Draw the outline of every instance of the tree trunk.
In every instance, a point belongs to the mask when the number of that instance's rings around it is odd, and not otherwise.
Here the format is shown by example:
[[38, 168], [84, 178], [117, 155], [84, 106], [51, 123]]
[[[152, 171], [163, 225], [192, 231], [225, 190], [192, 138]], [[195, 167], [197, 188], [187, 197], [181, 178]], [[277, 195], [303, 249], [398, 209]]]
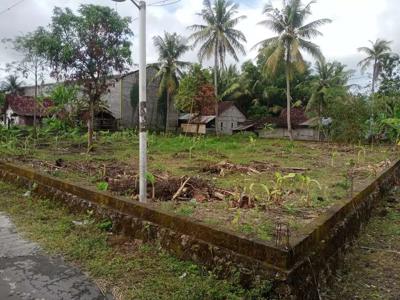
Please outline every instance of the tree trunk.
[[217, 119], [219, 114], [218, 107], [218, 77], [219, 69], [218, 50], [219, 44], [217, 39], [215, 47], [215, 51], [214, 56], [215, 54], [214, 60], [215, 58], [214, 65], [214, 84], [216, 101], [215, 106], [215, 115], [216, 119], [215, 120], [215, 124], [216, 134], [220, 133], [219, 132]]
[[169, 125], [168, 127], [169, 123], [169, 114], [170, 98], [170, 93], [168, 89], [167, 90], [166, 108], [166, 112], [165, 129], [165, 133], [169, 132], [168, 131]]
[[321, 119], [322, 109], [321, 105], [322, 107], [321, 101], [318, 106], [318, 141], [322, 140], [321, 139], [321, 130], [322, 126]]
[[94, 122], [94, 103], [93, 99], [90, 99], [89, 104], [89, 117], [87, 121], [88, 133], [88, 151], [89, 153], [92, 149], [93, 145], [93, 140]]
[[372, 85], [372, 96], [374, 96], [375, 92], [375, 87], [378, 73], [377, 66], [378, 63], [376, 59], [375, 59], [373, 67]]
[[375, 115], [374, 107], [375, 89], [376, 82], [378, 75], [378, 69], [377, 71], [378, 64], [377, 59], [375, 59], [373, 67], [372, 83], [371, 94], [371, 118], [370, 127], [371, 141], [372, 145], [374, 142], [373, 123], [374, 123]]
[[293, 137], [291, 119], [291, 102], [290, 83], [290, 48], [289, 44], [287, 48], [286, 61], [286, 81], [287, 87], [286, 91], [287, 97], [287, 122], [289, 137], [291, 141], [293, 141]]
[[35, 75], [34, 73], [35, 79], [35, 93], [34, 98], [33, 117], [33, 135], [36, 140], [37, 136], [37, 106], [38, 88], [38, 67], [39, 66], [35, 65]]

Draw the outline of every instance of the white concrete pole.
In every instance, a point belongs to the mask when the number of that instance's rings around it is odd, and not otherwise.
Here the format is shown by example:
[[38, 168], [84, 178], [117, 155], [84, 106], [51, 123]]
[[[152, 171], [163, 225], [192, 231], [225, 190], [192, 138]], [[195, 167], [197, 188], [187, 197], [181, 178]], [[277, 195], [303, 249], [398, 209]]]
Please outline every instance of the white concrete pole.
[[146, 102], [147, 98], [146, 91], [146, 77], [147, 73], [146, 58], [146, 1], [140, 1], [139, 6], [139, 17], [140, 21], [139, 28], [139, 201], [143, 203], [147, 203], [147, 181], [146, 177], [147, 171], [147, 113]]

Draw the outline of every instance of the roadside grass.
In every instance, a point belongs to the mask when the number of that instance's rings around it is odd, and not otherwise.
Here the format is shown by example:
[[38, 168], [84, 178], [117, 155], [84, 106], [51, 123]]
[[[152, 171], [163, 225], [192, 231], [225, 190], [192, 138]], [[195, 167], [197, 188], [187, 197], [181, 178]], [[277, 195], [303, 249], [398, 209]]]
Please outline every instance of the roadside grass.
[[400, 189], [398, 187], [394, 189], [393, 194], [376, 209], [373, 217], [351, 249], [350, 253], [346, 254], [344, 267], [340, 269], [332, 283], [332, 287], [323, 291], [324, 299], [332, 300], [341, 299], [379, 300], [384, 299], [392, 300], [400, 299], [400, 200]]
[[237, 280], [219, 280], [211, 273], [192, 263], [181, 261], [161, 250], [155, 245], [143, 244], [139, 241], [131, 241], [121, 236], [110, 234], [107, 230], [110, 225], [108, 219], [98, 223], [91, 216], [90, 212], [83, 214], [72, 214], [65, 208], [55, 202], [44, 199], [23, 196], [26, 191], [4, 183], [0, 182], [0, 210], [9, 214], [19, 230], [28, 238], [37, 242], [48, 252], [52, 255], [61, 255], [71, 262], [76, 264], [93, 278], [102, 290], [112, 292], [116, 299], [139, 299], [143, 300], [166, 299], [189, 299], [193, 300], [214, 299], [266, 299], [271, 287], [268, 282], [257, 283], [255, 288], [248, 290], [241, 288]]

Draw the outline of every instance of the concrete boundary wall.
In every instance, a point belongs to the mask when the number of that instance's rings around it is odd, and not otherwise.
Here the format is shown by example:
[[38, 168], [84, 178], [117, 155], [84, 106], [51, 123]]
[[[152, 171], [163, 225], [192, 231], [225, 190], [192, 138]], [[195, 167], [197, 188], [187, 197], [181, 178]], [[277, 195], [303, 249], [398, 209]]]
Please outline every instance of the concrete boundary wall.
[[35, 194], [59, 201], [73, 210], [84, 211], [91, 208], [99, 218], [109, 217], [113, 222], [113, 229], [130, 237], [159, 243], [162, 247], [183, 259], [188, 259], [218, 271], [220, 275], [227, 277], [238, 271], [243, 284], [248, 285], [254, 280], [268, 280], [274, 283], [274, 289], [280, 299], [318, 299], [318, 289], [326, 280], [339, 264], [348, 247], [357, 236], [359, 232], [368, 221], [374, 207], [397, 182], [400, 177], [400, 160], [385, 171], [361, 192], [351, 199], [340, 201], [308, 226], [302, 228], [295, 238], [290, 241], [290, 249], [276, 246], [272, 243], [248, 238], [236, 233], [216, 228], [195, 220], [162, 211], [151, 205], [145, 205], [79, 185], [45, 175], [30, 169], [0, 161], [0, 179], [24, 187], [30, 187]]

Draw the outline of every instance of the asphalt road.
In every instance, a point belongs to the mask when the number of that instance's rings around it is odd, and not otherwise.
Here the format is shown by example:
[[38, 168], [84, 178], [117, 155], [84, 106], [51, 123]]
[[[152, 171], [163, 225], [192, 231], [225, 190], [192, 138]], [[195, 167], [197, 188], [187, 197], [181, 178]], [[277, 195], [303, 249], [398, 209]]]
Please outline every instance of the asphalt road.
[[3, 300], [92, 300], [109, 300], [113, 297], [103, 295], [97, 286], [92, 282], [78, 269], [68, 265], [60, 258], [54, 258], [47, 255], [42, 251], [38, 245], [29, 241], [23, 239], [16, 231], [15, 227], [7, 217], [0, 212], [0, 299]]

